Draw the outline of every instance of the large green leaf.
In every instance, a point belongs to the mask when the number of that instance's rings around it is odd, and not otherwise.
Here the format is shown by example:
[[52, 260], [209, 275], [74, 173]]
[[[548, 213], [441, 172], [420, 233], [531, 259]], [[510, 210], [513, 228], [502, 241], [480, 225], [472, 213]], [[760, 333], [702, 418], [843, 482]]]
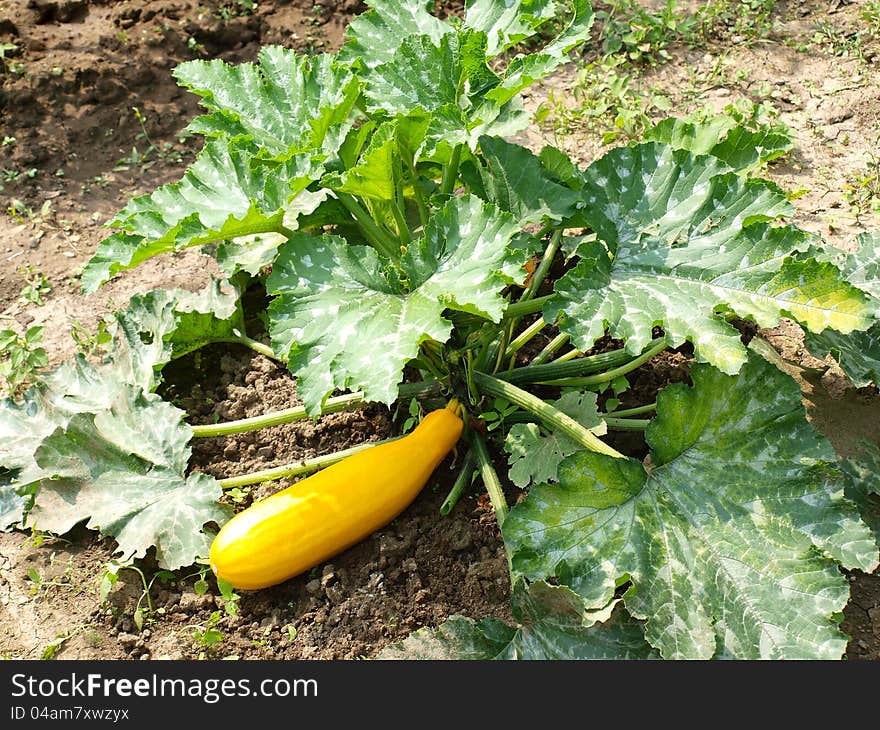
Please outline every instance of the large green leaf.
[[359, 83], [352, 70], [338, 63], [332, 54], [301, 55], [292, 50], [278, 46], [264, 46], [259, 50], [258, 63], [228, 64], [218, 59], [190, 61], [175, 67], [174, 74], [180, 84], [202, 98], [202, 103], [212, 112], [191, 122], [189, 129], [208, 136], [248, 137], [262, 150], [272, 155], [286, 154], [290, 151], [322, 150], [334, 155], [353, 121], [352, 113], [360, 92]]
[[445, 342], [452, 324], [441, 315], [445, 307], [475, 313], [496, 321], [501, 317], [505, 303], [499, 292], [513, 280], [521, 263], [509, 258], [506, 245], [518, 228], [513, 218], [472, 196], [455, 197], [428, 221], [423, 237], [411, 243], [396, 269], [369, 247], [349, 246], [340, 237], [298, 235], [282, 248], [266, 288], [277, 296], [270, 306], [270, 329], [274, 351], [288, 357], [288, 364], [298, 378], [298, 392], [310, 413], [317, 413], [325, 397], [334, 389], [364, 389], [366, 398], [390, 404], [395, 400], [404, 365], [418, 353], [419, 343], [428, 338]]
[[118, 272], [132, 268], [151, 257], [166, 252], [242, 236], [280, 230], [286, 209], [295, 197], [322, 174], [323, 170], [310, 153], [304, 153], [281, 160], [267, 160], [232, 145], [226, 137], [209, 140], [180, 182], [161, 187], [149, 195], [133, 199], [109, 224], [121, 229], [100, 243], [96, 252], [82, 272], [82, 287], [87, 292], [92, 292]]
[[453, 26], [432, 15], [428, 9], [434, 5], [433, 0], [368, 0], [371, 10], [352, 19], [346, 33], [347, 41], [340, 51], [340, 58], [348, 62], [359, 62], [369, 69], [390, 61], [404, 39], [418, 35], [424, 35], [437, 43], [443, 35], [453, 31]]
[[580, 245], [581, 261], [557, 282], [556, 295], [544, 309], [545, 320], [554, 321], [561, 312], [560, 330], [570, 334], [575, 345], [586, 350], [609, 328], [612, 335], [626, 340], [627, 350], [637, 355], [650, 340], [653, 326], [662, 326], [671, 347], [691, 340], [698, 360], [709, 362], [728, 373], [736, 373], [747, 357], [739, 332], [716, 313], [728, 309], [765, 327], [775, 325], [784, 314], [818, 332], [828, 327], [844, 332], [866, 328], [872, 319], [867, 297], [843, 279], [835, 266], [798, 253], [809, 244], [809, 235], [791, 227], [770, 225], [773, 219], [792, 210], [784, 194], [770, 182], [745, 179], [727, 169], [716, 157], [698, 156], [657, 143], [647, 143], [631, 148], [616, 148], [584, 172], [582, 219], [597, 235], [596, 242]]
[[791, 135], [768, 128], [753, 130], [737, 123], [733, 117], [722, 114], [701, 123], [684, 118], [667, 118], [648, 130], [644, 136], [644, 141], [655, 141], [668, 144], [677, 149], [684, 149], [699, 155], [708, 154], [718, 158], [736, 172], [747, 172], [762, 164], [782, 156], [795, 148]]
[[76, 415], [42, 441], [34, 456], [45, 475], [27, 519], [27, 525], [61, 534], [85, 519], [88, 527], [116, 538], [122, 558], [142, 557], [150, 546], [156, 545], [158, 563], [169, 570], [193, 563], [196, 558], [207, 556], [213, 535], [202, 530], [207, 522], [225, 523], [232, 511], [218, 503], [223, 490], [213, 478], [202, 474], [184, 477], [190, 452], [191, 429], [181, 421], [185, 413], [152, 394], [145, 394], [138, 388], [128, 385], [106, 412]]
[[847, 477], [845, 496], [858, 506], [864, 521], [872, 529], [876, 540], [880, 541], [880, 447], [876, 443], [864, 440], [856, 453], [840, 459], [838, 463], [841, 470]]
[[826, 330], [819, 334], [807, 332], [805, 336], [805, 345], [810, 352], [817, 357], [825, 358], [830, 354], [835, 359], [854, 386], [858, 388], [880, 383], [880, 322], [866, 331], [860, 331], [844, 334], [830, 330]]
[[486, 33], [488, 40], [487, 54], [494, 56], [501, 52], [534, 36], [547, 21], [555, 17], [557, 6], [553, 0], [505, 0], [501, 3], [496, 0], [470, 0], [466, 4], [464, 26]]
[[623, 580], [633, 582], [623, 597], [629, 612], [646, 620], [646, 638], [667, 658], [724, 656], [742, 658], [840, 658], [848, 640], [838, 629], [841, 612], [848, 599], [848, 584], [837, 565], [871, 571], [878, 565], [878, 547], [854, 505], [843, 497], [844, 477], [830, 465], [836, 457], [829, 443], [808, 424], [796, 382], [773, 366], [752, 355], [736, 378], [703, 364], [692, 368], [693, 388], [677, 383], [660, 392], [656, 415], [645, 435], [652, 452], [645, 463], [583, 451], [569, 457], [559, 467], [559, 484], [532, 488], [526, 499], [512, 509], [503, 527], [515, 574], [535, 579], [554, 576], [583, 596], [588, 605], [605, 606]]
[[216, 281], [200, 292], [158, 290], [133, 297], [127, 309], [114, 314], [110, 326], [112, 337], [109, 353], [100, 363], [90, 363], [80, 356], [57, 367], [19, 401], [0, 401], [0, 529], [23, 522], [60, 533], [83, 519], [118, 539], [122, 552], [141, 555], [153, 543], [164, 566], [190, 564], [210, 537], [200, 529], [205, 522], [216, 521], [224, 513], [214, 503], [221, 492], [214, 481], [206, 477], [185, 477], [191, 431], [182, 422], [183, 412], [148, 393], [159, 384], [161, 367], [169, 360], [206, 343], [209, 337], [221, 340], [233, 336], [240, 325], [237, 292]]
[[551, 586], [541, 580], [527, 587], [520, 581], [514, 589], [512, 597], [513, 612], [519, 626], [512, 627], [496, 619], [475, 620], [455, 615], [436, 629], [424, 628], [413, 633], [402, 642], [386, 647], [377, 658], [389, 660], [552, 660], [648, 659], [657, 657], [645, 640], [642, 627], [618, 608], [605, 623], [593, 623], [585, 613], [582, 601], [576, 594], [564, 587]]
[[[534, 483], [556, 482], [559, 463], [566, 457], [581, 449], [580, 445], [570, 437], [558, 432], [545, 433], [536, 423], [513, 424], [509, 431], [504, 444], [510, 467], [507, 477], [516, 485], [522, 488]], [[571, 391], [553, 402], [554, 407], [597, 435], [603, 435], [608, 430], [597, 408], [597, 397], [596, 393]]]
[[481, 136], [479, 140], [481, 150], [487, 166], [477, 169], [472, 164], [462, 168], [462, 175], [477, 194], [498, 207], [511, 213], [523, 225], [530, 223], [558, 223], [574, 214], [580, 197], [578, 192], [560, 183], [546, 168], [541, 159], [525, 148], [496, 137]]

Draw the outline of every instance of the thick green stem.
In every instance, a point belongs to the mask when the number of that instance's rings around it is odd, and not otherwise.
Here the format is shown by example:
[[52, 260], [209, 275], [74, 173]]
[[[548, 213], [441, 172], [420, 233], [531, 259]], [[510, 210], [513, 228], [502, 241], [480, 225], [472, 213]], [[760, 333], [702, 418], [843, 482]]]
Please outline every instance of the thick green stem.
[[458, 475], [450, 491], [441, 506], [439, 511], [442, 516], [447, 516], [456, 505], [465, 489], [470, 485], [471, 481], [472, 473], [475, 462], [473, 450], [469, 450], [462, 461]]
[[668, 347], [663, 338], [659, 338], [649, 349], [631, 361], [614, 369], [592, 376], [535, 381], [545, 385], [582, 387], [597, 385], [612, 381], [634, 370]]
[[609, 429], [621, 431], [641, 431], [645, 430], [651, 421], [648, 419], [633, 419], [623, 418], [605, 417], [604, 420]]
[[560, 333], [550, 341], [538, 355], [531, 361], [530, 365], [537, 365], [549, 362], [550, 358], [563, 346], [569, 341], [570, 337], [567, 333]]
[[211, 342], [240, 344], [264, 356], [282, 363], [286, 362], [286, 358], [280, 357], [274, 353], [270, 346], [253, 339], [245, 335], [237, 337], [225, 338], [214, 340]]
[[[306, 419], [309, 417], [304, 406], [297, 406], [267, 414], [218, 424], [205, 424], [192, 426], [193, 437], [197, 438], [222, 436], [252, 431]], [[321, 410], [321, 415], [337, 412], [364, 401], [364, 392], [358, 392], [334, 397], [327, 400]], [[399, 388], [399, 400], [432, 393], [438, 391], [439, 385], [438, 381], [424, 381], [420, 383], [404, 383]]]
[[556, 361], [550, 363], [520, 367], [498, 375], [501, 379], [514, 384], [536, 383], [561, 378], [580, 376], [619, 366], [630, 361], [632, 357], [623, 348], [571, 360], [563, 363]]
[[506, 349], [504, 357], [507, 358], [513, 357], [519, 350], [536, 336], [547, 326], [543, 319], [539, 317], [536, 321], [511, 341]]
[[562, 363], [567, 362], [576, 358], [582, 353], [578, 349], [573, 349], [565, 353], [554, 360], [555, 363]]
[[475, 383], [481, 392], [502, 398], [534, 414], [548, 429], [561, 431], [588, 449], [618, 458], [625, 458], [624, 456], [603, 442], [589, 430], [566, 414], [536, 396], [509, 383], [482, 372], [475, 372], [474, 377]]
[[489, 495], [499, 527], [502, 527], [508, 513], [508, 508], [501, 484], [490, 458], [485, 442], [480, 434], [472, 431], [472, 444], [475, 457], [485, 487]]
[[372, 448], [378, 445], [395, 441], [399, 437], [380, 441], [366, 443], [347, 449], [298, 462], [250, 473], [244, 475], [217, 480], [223, 489], [246, 486], [279, 479], [307, 474], [331, 465], [359, 452]]
[[452, 195], [458, 175], [459, 166], [463, 149], [463, 143], [458, 143], [454, 147], [448, 164], [444, 170], [439, 191], [441, 195], [446, 196]]
[[612, 411], [609, 415], [616, 417], [626, 417], [640, 415], [652, 412], [656, 410], [657, 405], [656, 402], [646, 405], [632, 408]]
[[399, 245], [384, 231], [376, 224], [354, 197], [346, 193], [335, 191], [336, 196], [339, 200], [354, 217], [367, 240], [379, 251], [388, 258], [394, 260], [398, 259], [400, 255]]
[[528, 285], [522, 294], [519, 301], [524, 302], [533, 299], [544, 280], [558, 252], [561, 242], [563, 232], [561, 228], [554, 231], [546, 248], [541, 260]]
[[520, 301], [509, 304], [504, 315], [505, 319], [515, 319], [530, 314], [541, 312], [544, 306], [554, 295], [545, 295], [547, 296], [538, 297], [525, 301]]

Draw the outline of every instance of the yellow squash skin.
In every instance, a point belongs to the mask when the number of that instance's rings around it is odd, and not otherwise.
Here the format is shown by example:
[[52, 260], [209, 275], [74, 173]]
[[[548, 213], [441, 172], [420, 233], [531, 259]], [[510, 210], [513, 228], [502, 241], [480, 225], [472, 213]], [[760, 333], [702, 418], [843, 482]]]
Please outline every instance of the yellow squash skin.
[[447, 407], [430, 412], [412, 432], [401, 439], [357, 453], [277, 493], [255, 503], [235, 516], [221, 528], [210, 549], [210, 566], [214, 573], [239, 589], [258, 589], [278, 584], [307, 570], [344, 550], [390, 522], [414, 500], [438, 465], [454, 446], [462, 433], [463, 422], [458, 413], [460, 406], [453, 399]]

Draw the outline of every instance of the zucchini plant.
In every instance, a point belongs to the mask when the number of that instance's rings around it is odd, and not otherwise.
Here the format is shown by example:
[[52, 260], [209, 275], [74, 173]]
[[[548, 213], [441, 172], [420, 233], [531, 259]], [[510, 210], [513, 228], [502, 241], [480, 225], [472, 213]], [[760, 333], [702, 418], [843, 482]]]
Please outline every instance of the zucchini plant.
[[[794, 211], [783, 190], [752, 173], [792, 146], [783, 134], [730, 121], [669, 120], [651, 130], [646, 141], [614, 149], [584, 168], [550, 145], [536, 153], [511, 140], [530, 123], [521, 92], [562, 65], [589, 38], [593, 12], [586, 0], [574, 0], [564, 27], [553, 0], [469, 1], [461, 18], [439, 19], [424, 0], [369, 0], [370, 10], [353, 20], [339, 52], [310, 56], [266, 46], [255, 63], [192, 61], [176, 67], [175, 76], [206, 108], [188, 127], [205, 137], [204, 147], [180, 181], [130, 201], [110, 223], [114, 229], [82, 272], [86, 292], [153, 256], [197, 246], [216, 259], [225, 277], [201, 293], [150, 291], [113, 316], [107, 353], [99, 363], [80, 358], [59, 367], [21, 397], [0, 406], [0, 515], [3, 527], [26, 526], [62, 533], [81, 521], [115, 539], [123, 559], [141, 557], [152, 546], [162, 568], [175, 569], [207, 557], [214, 531], [231, 517], [222, 489], [317, 470], [352, 451], [225, 480], [187, 471], [191, 440], [249, 430], [337, 411], [353, 404], [456, 398], [468, 412], [463, 470], [444, 512], [477, 470], [489, 495], [507, 549], [516, 626], [456, 617], [440, 627], [427, 627], [382, 654], [391, 657], [622, 658], [840, 658], [848, 640], [838, 626], [850, 592], [842, 568], [870, 571], [878, 566], [875, 450], [844, 462], [807, 421], [798, 388], [759, 336], [745, 344], [737, 322], [773, 327], [784, 315], [801, 323], [816, 349], [844, 353], [877, 333], [877, 237], [865, 236], [857, 253], [836, 254], [788, 220]], [[303, 406], [231, 423], [189, 426], [183, 412], [155, 394], [165, 363], [211, 342], [236, 342], [288, 364]], [[691, 383], [666, 386], [655, 401], [622, 410], [597, 394], [625, 390], [627, 374], [674, 347], [692, 356]], [[248, 336], [239, 292], [257, 282], [268, 292], [268, 343]], [[611, 429], [644, 431], [649, 454], [640, 460], [623, 455], [602, 438]], [[506, 451], [510, 481], [528, 492], [514, 507], [508, 504], [490, 451]], [[609, 335], [617, 349], [596, 352], [596, 341]], [[855, 378], [875, 378], [876, 372], [858, 361]]]

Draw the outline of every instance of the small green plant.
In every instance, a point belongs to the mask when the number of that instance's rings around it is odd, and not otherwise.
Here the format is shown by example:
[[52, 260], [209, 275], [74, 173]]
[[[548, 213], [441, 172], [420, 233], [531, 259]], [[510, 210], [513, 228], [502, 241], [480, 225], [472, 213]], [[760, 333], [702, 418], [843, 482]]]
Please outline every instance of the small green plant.
[[671, 57], [667, 49], [675, 42], [687, 41], [692, 36], [696, 23], [695, 17], [679, 9], [676, 0], [666, 0], [661, 12], [654, 12], [633, 0], [614, 0], [608, 10], [597, 10], [596, 16], [602, 27], [599, 37], [602, 53], [619, 55], [633, 63], [651, 65], [668, 61]]
[[40, 371], [49, 365], [47, 353], [39, 344], [42, 340], [43, 326], [29, 327], [22, 336], [12, 329], [0, 330], [0, 392], [17, 398], [33, 383]]
[[851, 30], [840, 27], [824, 19], [815, 22], [813, 35], [811, 40], [813, 45], [819, 47], [826, 54], [838, 57], [864, 60], [864, 53], [862, 41], [864, 30], [860, 29]]
[[223, 21], [227, 21], [233, 18], [251, 15], [256, 11], [258, 7], [257, 3], [252, 0], [228, 0], [221, 3], [217, 10], [217, 17]]
[[[205, 650], [210, 651], [223, 641], [224, 635], [222, 631], [216, 627], [220, 623], [223, 613], [219, 610], [215, 610], [210, 615], [207, 621], [203, 624], [198, 624], [191, 626], [192, 630], [192, 636], [198, 646]], [[199, 658], [201, 659], [205, 658], [206, 652], [201, 652]]]
[[735, 36], [744, 41], [752, 41], [769, 36], [773, 29], [772, 17], [776, 4], [775, 0], [707, 0], [696, 12], [699, 34], [706, 39], [722, 39]]
[[20, 293], [20, 298], [26, 302], [41, 306], [45, 303], [45, 299], [52, 290], [52, 286], [45, 274], [28, 265], [19, 270], [25, 279], [25, 284]]
[[854, 216], [857, 223], [865, 216], [880, 213], [880, 157], [872, 153], [868, 153], [868, 162], [864, 170], [854, 174], [842, 187], [844, 197], [849, 205], [850, 213]]
[[110, 343], [111, 339], [111, 335], [106, 321], [100, 320], [97, 326], [97, 330], [93, 333], [84, 325], [75, 319], [71, 318], [70, 323], [70, 334], [76, 345], [78, 352], [87, 358], [100, 353], [106, 349]]
[[175, 574], [167, 570], [158, 570], [148, 582], [144, 572], [130, 560], [126, 561], [112, 560], [105, 564], [104, 570], [98, 581], [98, 592], [101, 603], [106, 602], [110, 592], [119, 579], [119, 573], [123, 570], [129, 570], [135, 572], [139, 577], [143, 588], [136, 603], [132, 617], [135, 625], [139, 631], [143, 630], [145, 624], [153, 618], [154, 609], [150, 595], [150, 591], [155, 581], [176, 580]]

